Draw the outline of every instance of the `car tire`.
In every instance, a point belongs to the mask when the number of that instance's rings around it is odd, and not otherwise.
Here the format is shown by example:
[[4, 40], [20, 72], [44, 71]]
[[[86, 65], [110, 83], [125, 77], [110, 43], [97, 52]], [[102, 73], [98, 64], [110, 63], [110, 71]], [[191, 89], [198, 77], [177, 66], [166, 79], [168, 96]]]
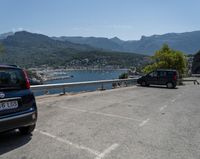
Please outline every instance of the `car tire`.
[[34, 125], [26, 126], [28, 127], [23, 127], [19, 128], [20, 133], [23, 135], [29, 135], [30, 134], [34, 131], [35, 127], [35, 123]]
[[174, 84], [171, 82], [169, 82], [166, 84], [167, 88], [171, 89], [174, 88]]

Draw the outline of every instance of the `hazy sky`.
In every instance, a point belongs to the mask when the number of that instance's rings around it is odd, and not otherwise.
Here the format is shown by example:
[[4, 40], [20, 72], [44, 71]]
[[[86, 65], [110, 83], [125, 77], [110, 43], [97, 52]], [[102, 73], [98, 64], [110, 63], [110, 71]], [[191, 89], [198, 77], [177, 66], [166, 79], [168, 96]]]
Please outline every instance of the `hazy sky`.
[[180, 32], [200, 30], [200, 0], [0, 0], [0, 33], [11, 31], [26, 30], [45, 34], [51, 36], [59, 36], [63, 35], [68, 36], [89, 36], [112, 37], [116, 36], [123, 39], [139, 39], [143, 35], [162, 34], [170, 32]]

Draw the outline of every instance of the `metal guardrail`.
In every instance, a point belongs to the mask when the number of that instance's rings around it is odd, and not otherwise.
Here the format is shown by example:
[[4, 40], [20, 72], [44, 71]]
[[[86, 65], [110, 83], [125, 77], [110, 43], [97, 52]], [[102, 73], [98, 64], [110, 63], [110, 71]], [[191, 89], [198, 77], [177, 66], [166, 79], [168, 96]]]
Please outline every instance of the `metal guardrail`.
[[199, 84], [198, 80], [194, 79], [183, 79], [179, 81], [184, 82], [193, 82], [195, 84], [193, 85], [198, 84], [199, 86], [200, 82]]
[[66, 92], [66, 88], [70, 88], [80, 86], [99, 85], [98, 84], [101, 86], [101, 90], [105, 89], [104, 88], [104, 84], [119, 84], [117, 83], [123, 84], [123, 83], [127, 85], [128, 82], [136, 82], [138, 78], [132, 78], [128, 79], [122, 79], [108, 80], [92, 81], [81, 82], [67, 83], [51, 84], [39, 85], [31, 86], [31, 90], [34, 91], [43, 91], [41, 90], [47, 91], [55, 89], [62, 89], [64, 95]]
[[190, 76], [195, 77], [200, 77], [200, 74], [193, 74]]

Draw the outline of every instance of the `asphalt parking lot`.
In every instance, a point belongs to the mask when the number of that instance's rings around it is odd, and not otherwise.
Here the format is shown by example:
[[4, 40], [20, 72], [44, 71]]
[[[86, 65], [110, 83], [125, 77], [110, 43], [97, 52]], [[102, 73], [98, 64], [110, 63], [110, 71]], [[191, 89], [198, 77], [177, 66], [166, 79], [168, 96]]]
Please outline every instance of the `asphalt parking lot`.
[[16, 131], [0, 135], [0, 158], [3, 159], [134, 159], [200, 159], [200, 86], [190, 84], [185, 86], [181, 86], [176, 89], [168, 89], [161, 87], [138, 87], [136, 86], [111, 90], [79, 94], [75, 95], [39, 97], [37, 101], [39, 116], [36, 129], [32, 136], [22, 136]]

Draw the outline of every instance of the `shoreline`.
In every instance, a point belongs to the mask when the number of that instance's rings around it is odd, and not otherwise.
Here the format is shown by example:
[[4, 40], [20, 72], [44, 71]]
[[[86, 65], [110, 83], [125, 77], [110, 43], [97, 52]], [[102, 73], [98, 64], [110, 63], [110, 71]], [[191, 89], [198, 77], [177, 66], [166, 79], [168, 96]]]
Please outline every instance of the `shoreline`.
[[129, 70], [127, 69], [71, 69], [73, 68], [69, 69], [61, 69], [63, 68], [58, 69], [46, 68], [47, 69], [41, 68], [31, 68], [28, 70], [30, 70], [36, 74], [35, 76], [36, 76], [34, 81], [35, 81], [39, 80], [41, 82], [39, 83], [44, 83], [48, 81], [59, 80], [69, 79], [75, 77], [72, 75], [68, 75], [71, 74], [74, 70], [74, 72], [83, 71], [83, 73], [88, 71], [88, 72], [97, 71], [103, 72], [116, 71], [126, 72]]
[[125, 71], [130, 70], [128, 68], [114, 69], [109, 69], [107, 68], [108, 69], [104, 68], [106, 69], [91, 68], [86, 68], [88, 69], [84, 68], [80, 69], [68, 68], [54, 68], [56, 69], [52, 68], [29, 68], [29, 70], [40, 71], [116, 71], [114, 70], [119, 71]]

